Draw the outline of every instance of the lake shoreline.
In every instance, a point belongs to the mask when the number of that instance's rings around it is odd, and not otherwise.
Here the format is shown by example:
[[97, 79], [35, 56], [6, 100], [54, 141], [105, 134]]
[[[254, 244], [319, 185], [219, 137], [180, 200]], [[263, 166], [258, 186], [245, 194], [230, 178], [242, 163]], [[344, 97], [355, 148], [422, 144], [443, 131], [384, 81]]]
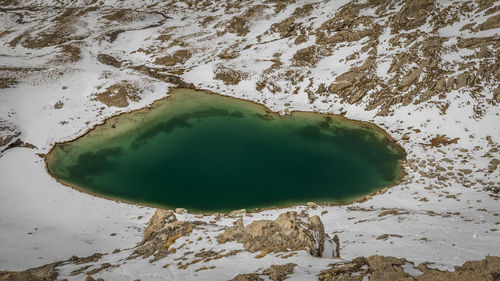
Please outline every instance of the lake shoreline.
[[[272, 111], [265, 105], [256, 102], [230, 96], [223, 95], [212, 91], [201, 89], [187, 89], [197, 92], [205, 92], [210, 94], [256, 105], [263, 108], [266, 113], [277, 117], [290, 116], [301, 113], [310, 114], [320, 114], [326, 116], [335, 118], [342, 121], [347, 121], [376, 129], [377, 133], [381, 133], [403, 152], [403, 159], [398, 161], [401, 168], [400, 174], [397, 176], [398, 180], [393, 183], [363, 195], [344, 198], [340, 201], [345, 201], [345, 203], [333, 202], [326, 202], [330, 200], [318, 200], [313, 203], [318, 206], [340, 206], [363, 202], [375, 195], [384, 193], [390, 188], [398, 185], [405, 180], [407, 174], [406, 159], [407, 153], [399, 143], [381, 127], [373, 123], [357, 120], [347, 118], [341, 115], [322, 113], [311, 111], [290, 111], [290, 113], [285, 115]], [[57, 145], [74, 142], [85, 136], [100, 126], [106, 125], [109, 121], [126, 114], [143, 112], [145, 113], [154, 109], [159, 105], [168, 101], [174, 92], [185, 88], [172, 87], [166, 96], [156, 100], [144, 107], [120, 113], [109, 117], [87, 129], [84, 133], [73, 139], [66, 141], [54, 143], [48, 153], [44, 154], [44, 164], [46, 172], [54, 179], [61, 184], [69, 187], [83, 193], [93, 196], [102, 198], [120, 203], [156, 208], [167, 209], [175, 207], [161, 204], [152, 204], [129, 200], [114, 196], [105, 195], [94, 192], [87, 189], [60, 179], [53, 175], [49, 168], [49, 164], [51, 160], [51, 155]], [[266, 210], [287, 208], [307, 205], [308, 202], [295, 202], [295, 200], [291, 200], [282, 204], [273, 205], [268, 207], [259, 207], [246, 210], [249, 212], [260, 212]], [[234, 210], [224, 209], [215, 211], [205, 210], [188, 209], [189, 213], [207, 215], [215, 213], [229, 213]], [[177, 208], [183, 206], [174, 206]]]

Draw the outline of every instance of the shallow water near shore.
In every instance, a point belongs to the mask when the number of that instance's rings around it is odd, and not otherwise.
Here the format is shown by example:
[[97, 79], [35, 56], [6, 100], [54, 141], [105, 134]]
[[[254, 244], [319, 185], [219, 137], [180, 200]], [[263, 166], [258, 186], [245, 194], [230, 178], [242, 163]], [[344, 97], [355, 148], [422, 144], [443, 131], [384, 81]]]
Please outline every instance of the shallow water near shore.
[[49, 173], [65, 184], [96, 195], [131, 202], [162, 207], [182, 207], [192, 211], [226, 211], [236, 209], [302, 204], [310, 201], [326, 203], [346, 203], [399, 181], [404, 173], [401, 163], [405, 156], [404, 151], [397, 145], [379, 128], [371, 124], [348, 120], [342, 117], [315, 113], [295, 112], [290, 115], [280, 116], [257, 104], [207, 92], [184, 89], [177, 89], [170, 93], [169, 97], [155, 103], [149, 108], [113, 117], [76, 140], [56, 145], [46, 158]]

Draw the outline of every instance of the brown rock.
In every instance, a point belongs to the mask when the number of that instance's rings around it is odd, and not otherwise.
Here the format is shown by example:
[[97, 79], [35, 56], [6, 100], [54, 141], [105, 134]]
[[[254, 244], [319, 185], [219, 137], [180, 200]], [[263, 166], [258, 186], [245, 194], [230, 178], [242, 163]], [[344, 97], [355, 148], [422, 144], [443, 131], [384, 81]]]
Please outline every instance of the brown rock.
[[114, 84], [110, 86], [103, 92], [95, 94], [95, 100], [99, 101], [109, 106], [121, 107], [125, 107], [129, 105], [129, 101], [139, 101], [142, 90], [134, 84], [125, 80], [118, 83]]
[[[467, 261], [461, 266], [456, 266], [455, 271], [451, 272], [428, 268], [424, 263], [416, 267], [410, 262], [403, 259], [387, 256], [372, 256], [367, 258], [359, 257], [349, 262], [341, 262], [330, 265], [332, 267], [323, 271], [318, 275], [319, 281], [339, 281], [352, 280], [361, 281], [365, 277], [369, 277], [370, 280], [384, 281], [394, 280], [409, 281], [444, 280], [462, 281], [471, 280], [496, 281], [500, 275], [500, 257], [491, 257], [489, 256], [482, 260], [476, 261]], [[413, 271], [420, 271], [421, 275], [412, 276], [404, 271], [403, 264], [407, 267], [413, 267]]]
[[171, 222], [176, 220], [175, 216], [171, 210], [157, 209], [154, 214], [151, 218], [145, 230], [142, 241], [144, 242], [154, 234], [164, 227], [167, 222]]
[[105, 54], [99, 54], [97, 58], [100, 63], [112, 66], [118, 68], [122, 67], [121, 66], [121, 62], [109, 55]]
[[479, 29], [481, 30], [485, 30], [499, 28], [500, 26], [500, 14], [488, 18], [483, 24], [479, 25]]
[[162, 259], [172, 252], [171, 246], [175, 243], [175, 241], [183, 236], [187, 236], [199, 225], [206, 224], [205, 222], [197, 221], [177, 221], [170, 211], [159, 210], [155, 214], [148, 225], [142, 242], [137, 246], [132, 254], [129, 258], [141, 257], [146, 258], [153, 255], [152, 261], [156, 261]]
[[260, 274], [254, 273], [251, 273], [247, 274], [240, 274], [228, 281], [265, 281], [258, 275]]
[[179, 50], [173, 53], [173, 54], [162, 57], [155, 60], [155, 64], [158, 64], [166, 66], [173, 66], [177, 64], [184, 64], [187, 60], [191, 58], [192, 54], [189, 50]]
[[394, 280], [407, 281], [414, 280], [409, 274], [404, 271], [401, 266], [407, 261], [404, 259], [400, 259], [392, 257], [386, 257], [375, 255], [377, 256], [372, 256], [367, 259], [372, 272], [370, 276], [370, 280]]
[[328, 238], [324, 231], [323, 225], [318, 216], [311, 217], [307, 223], [300, 220], [296, 212], [288, 212], [280, 215], [275, 221], [265, 220], [257, 220], [244, 227], [238, 226], [234, 226], [227, 228], [225, 232], [217, 237], [217, 241], [222, 244], [231, 241], [236, 241], [242, 243], [247, 250], [251, 252], [255, 252], [259, 251], [266, 252], [283, 252], [301, 250], [306, 250], [312, 255], [318, 257], [322, 256], [324, 248], [325, 241], [332, 243]]
[[497, 103], [500, 103], [500, 88], [498, 88], [493, 92], [493, 96]]
[[56, 268], [58, 266], [63, 262], [57, 262], [49, 264], [43, 266], [31, 269], [26, 270], [21, 272], [14, 272], [0, 271], [0, 281], [49, 281], [56, 280], [58, 275]]
[[276, 281], [281, 281], [286, 279], [288, 275], [293, 273], [294, 269], [297, 265], [293, 263], [287, 263], [289, 264], [281, 265], [271, 265], [271, 267], [267, 269], [262, 272], [266, 275], [268, 275], [271, 280]]
[[426, 22], [427, 16], [432, 9], [434, 5], [434, 0], [411, 0], [406, 3], [397, 14], [393, 17], [393, 29], [396, 30], [402, 29], [405, 30], [412, 29], [422, 25]]

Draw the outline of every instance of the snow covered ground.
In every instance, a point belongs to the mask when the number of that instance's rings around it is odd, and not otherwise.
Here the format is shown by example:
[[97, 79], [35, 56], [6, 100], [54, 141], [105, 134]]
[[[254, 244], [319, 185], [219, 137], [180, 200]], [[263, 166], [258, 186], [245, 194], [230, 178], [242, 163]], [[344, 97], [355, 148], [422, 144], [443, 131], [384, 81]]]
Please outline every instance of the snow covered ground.
[[[500, 255], [500, 206], [498, 202], [500, 183], [500, 110], [495, 94], [500, 84], [498, 78], [467, 80], [468, 85], [451, 88], [440, 95], [432, 95], [420, 103], [410, 99], [412, 89], [429, 83], [426, 77], [439, 71], [432, 68], [423, 71], [409, 88], [397, 86], [410, 73], [426, 60], [421, 43], [433, 36], [441, 36], [444, 41], [439, 63], [447, 81], [453, 76], [458, 86], [460, 73], [479, 73], [482, 65], [495, 65], [499, 63], [498, 39], [500, 28], [457, 30], [471, 22], [479, 26], [488, 19], [500, 15], [498, 11], [490, 13], [473, 3], [471, 10], [449, 12], [450, 22], [431, 32], [438, 24], [429, 20], [420, 26], [399, 33], [419, 35], [411, 45], [393, 46], [388, 42], [397, 35], [391, 33], [392, 25], [386, 25], [378, 39], [374, 89], [354, 103], [347, 102], [344, 95], [319, 91], [320, 84], [336, 83], [336, 77], [366, 62], [372, 56], [367, 49], [372, 37], [343, 41], [319, 57], [317, 64], [302, 66], [292, 63], [298, 50], [315, 45], [317, 35], [310, 31], [319, 27], [349, 1], [303, 1], [289, 5], [277, 13], [270, 2], [241, 4], [248, 6], [232, 8], [222, 2], [212, 3], [212, 10], [202, 9], [188, 1], [161, 5], [120, 1], [88, 11], [61, 24], [65, 41], [33, 48], [25, 37], [12, 47], [15, 37], [37, 34], [38, 30], [59, 30], [54, 19], [69, 7], [96, 6], [69, 0], [63, 10], [46, 9], [53, 4], [43, 1], [27, 1], [24, 8], [11, 4], [12, 10], [0, 9], [0, 77], [17, 80], [15, 85], [0, 89], [0, 120], [8, 122], [23, 142], [35, 146], [10, 148], [0, 154], [0, 270], [20, 270], [66, 259], [74, 255], [83, 256], [134, 247], [140, 241], [153, 209], [97, 198], [71, 189], [58, 183], [46, 173], [42, 154], [47, 153], [54, 143], [73, 139], [111, 115], [146, 106], [155, 100], [166, 96], [173, 83], [137, 68], [141, 66], [151, 69], [159, 66], [154, 59], [188, 48], [192, 57], [166, 66], [156, 72], [176, 75], [197, 87], [261, 103], [282, 114], [295, 109], [337, 114], [344, 112], [346, 117], [376, 123], [400, 142], [408, 153], [406, 168], [408, 174], [402, 183], [363, 202], [342, 206], [298, 207], [263, 211], [244, 218], [244, 224], [262, 218], [271, 219], [288, 210], [305, 210], [311, 215], [319, 215], [329, 236], [339, 235], [342, 259], [379, 254], [405, 258], [416, 263], [428, 261], [448, 269], [467, 260], [481, 259], [488, 255]], [[285, 260], [272, 253], [260, 260], [247, 252], [210, 262], [215, 268], [197, 272], [195, 265], [182, 270], [173, 265], [162, 269], [163, 264], [177, 262], [170, 256], [154, 264], [139, 258], [127, 262], [113, 271], [99, 272], [106, 280], [119, 280], [132, 275], [143, 280], [156, 280], [160, 275], [169, 280], [210, 280], [215, 278], [230, 279], [238, 273], [252, 272], [271, 264], [293, 262], [299, 265], [289, 280], [302, 280], [312, 278], [333, 260], [312, 257], [300, 250], [297, 255]], [[111, 85], [125, 80], [144, 86], [139, 101], [131, 101], [124, 107], [108, 106], [94, 97]], [[280, 23], [292, 14], [296, 8], [309, 3], [314, 7], [310, 15], [293, 19], [300, 27], [295, 35], [282, 38], [269, 31], [273, 23]], [[265, 6], [258, 15], [249, 18], [249, 32], [243, 35], [221, 31], [234, 16], [257, 4]], [[401, 102], [388, 105], [388, 114], [378, 114], [384, 102], [373, 110], [366, 109], [383, 95], [375, 92], [384, 87], [383, 83], [393, 85], [394, 95], [403, 97]], [[401, 67], [401, 78], [389, 70], [393, 58], [408, 50], [417, 45], [414, 58]], [[216, 78], [221, 65], [243, 73], [241, 81], [235, 84]], [[60, 61], [62, 43], [79, 47], [79, 58], [73, 61]], [[456, 47], [458, 39], [474, 37], [489, 38], [490, 43], [479, 43], [475, 49]], [[119, 21], [102, 19], [120, 8], [130, 8], [130, 19]], [[110, 54], [122, 62], [118, 68], [99, 62], [98, 54]], [[402, 9], [403, 3], [397, 2], [384, 16], [374, 17], [377, 22], [391, 21], [393, 14]], [[458, 141], [437, 147], [428, 144], [439, 134]], [[239, 51], [236, 58], [228, 60], [217, 57], [221, 52], [231, 48]], [[126, 251], [106, 256], [102, 262], [113, 262], [128, 256]], [[452, 1], [436, 1], [433, 11], [442, 11], [453, 5]], [[177, 219], [211, 221], [213, 216], [197, 218], [190, 214], [182, 214]], [[215, 223], [215, 228], [232, 225], [236, 218], [225, 218]], [[204, 29], [199, 21], [209, 16], [217, 17]], [[292, 42], [305, 31], [309, 38], [298, 44]], [[123, 31], [113, 41], [105, 36], [115, 30]], [[60, 272], [66, 278], [74, 268], [68, 266]], [[206, 242], [213, 249], [224, 249], [228, 246]], [[161, 34], [172, 36], [164, 42], [155, 39]], [[359, 16], [374, 13], [369, 8], [359, 11]], [[282, 64], [277, 69], [269, 69], [277, 60]], [[265, 88], [256, 89], [264, 76]], [[148, 11], [163, 12], [166, 17]], [[361, 5], [367, 1], [353, 2]]]

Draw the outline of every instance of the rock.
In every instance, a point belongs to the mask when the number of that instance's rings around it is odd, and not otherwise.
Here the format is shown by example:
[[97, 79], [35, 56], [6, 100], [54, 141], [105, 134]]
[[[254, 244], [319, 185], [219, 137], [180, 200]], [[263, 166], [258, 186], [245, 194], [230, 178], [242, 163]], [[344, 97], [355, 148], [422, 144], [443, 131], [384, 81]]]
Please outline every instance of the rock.
[[334, 258], [340, 258], [340, 243], [338, 235], [334, 235], [333, 242], [334, 242], [336, 246]]
[[215, 74], [214, 79], [223, 81], [226, 85], [235, 85], [239, 84], [242, 80], [244, 80], [249, 77], [249, 73], [243, 71], [230, 68], [222, 65], [218, 65], [215, 70], [214, 72]]
[[500, 88], [497, 88], [493, 93], [494, 100], [498, 103], [500, 103]]
[[407, 76], [403, 77], [399, 85], [401, 87], [406, 87], [411, 85], [415, 83], [420, 76], [422, 69], [420, 68], [416, 68], [416, 69], [410, 72]]
[[237, 220], [233, 222], [233, 225], [243, 227], [243, 218], [241, 218], [237, 219]]
[[171, 221], [175, 220], [175, 217], [172, 211], [170, 210], [157, 209], [154, 214], [151, 218], [145, 230], [142, 241], [146, 241], [152, 234], [157, 232], [164, 227], [167, 222], [167, 221]]
[[173, 66], [177, 64], [183, 64], [192, 57], [192, 53], [188, 50], [179, 50], [173, 53], [173, 54], [162, 57], [155, 60], [155, 64], [157, 64], [167, 66]]
[[112, 66], [118, 68], [120, 68], [122, 63], [113, 57], [109, 55], [105, 54], [99, 54], [97, 58], [97, 59], [100, 63]]
[[446, 86], [446, 82], [445, 82], [444, 78], [442, 78], [438, 80], [434, 88], [437, 91], [442, 91], [444, 90]]
[[19, 272], [14, 272], [0, 271], [0, 281], [25, 281], [23, 280], [30, 281], [51, 281], [56, 280], [58, 276], [58, 272], [55, 268], [63, 263], [61, 262], [56, 262], [54, 263], [48, 264], [40, 267], [34, 268]]
[[392, 257], [385, 257], [376, 255], [367, 258], [368, 264], [372, 271], [370, 278], [373, 280], [413, 280], [411, 276], [403, 270], [402, 266], [407, 261], [404, 259], [400, 259]]
[[456, 266], [454, 272], [443, 271], [428, 268], [426, 265], [421, 265], [417, 268], [425, 273], [411, 280], [455, 280], [459, 281], [472, 280], [497, 281], [500, 274], [500, 257], [488, 256], [485, 259], [477, 261], [467, 261], [461, 266]]
[[247, 274], [240, 274], [228, 281], [265, 281], [258, 275], [260, 274], [254, 273], [251, 273]]
[[499, 28], [500, 26], [500, 14], [498, 14], [498, 15], [490, 17], [483, 23], [479, 25], [479, 29], [481, 30], [485, 30]]
[[292, 274], [297, 264], [291, 263], [281, 265], [271, 265], [268, 269], [264, 269], [263, 274], [254, 273], [240, 274], [228, 281], [261, 281], [265, 280], [260, 275], [266, 275], [273, 281], [282, 281], [286, 279], [288, 275]]
[[279, 23], [275, 23], [271, 25], [271, 31], [279, 33], [281, 38], [283, 38], [297, 35], [297, 28], [298, 26], [294, 24], [293, 19], [294, 18], [289, 17]]
[[411, 1], [406, 1], [406, 3], [394, 17], [393, 16], [392, 23], [393, 21], [392, 27], [395, 34], [399, 29], [405, 30], [412, 29], [422, 25], [426, 22], [427, 16], [429, 12], [433, 9], [434, 4], [434, 0], [409, 0]]
[[230, 212], [228, 216], [233, 218], [238, 216], [241, 215], [245, 214], [247, 212], [246, 209], [241, 209], [237, 210], [234, 210]]
[[335, 83], [331, 84], [329, 88], [330, 92], [334, 93], [338, 91], [340, 91], [352, 85], [352, 82], [348, 81], [338, 81]]
[[63, 107], [64, 103], [61, 101], [59, 101], [55, 103], [53, 107], [55, 109], [61, 109]]
[[317, 203], [313, 202], [308, 202], [307, 201], [306, 206], [314, 209], [318, 207]]
[[[482, 260], [476, 261], [467, 261], [461, 266], [456, 266], [454, 271], [452, 272], [428, 268], [424, 263], [415, 268], [414, 264], [403, 259], [387, 256], [381, 256], [375, 255], [367, 258], [359, 257], [349, 262], [341, 262], [330, 265], [331, 268], [320, 272], [317, 278], [321, 281], [355, 280], [359, 281], [367, 279], [385, 281], [393, 280], [410, 281], [441, 280], [461, 280], [459, 281], [473, 280], [496, 281], [500, 275], [500, 257], [493, 257], [489, 256]], [[414, 272], [421, 272], [413, 276], [407, 273], [408, 267]]]
[[233, 59], [239, 56], [239, 51], [237, 50], [232, 49], [228, 49], [218, 55], [219, 58], [227, 60]]
[[[264, 252], [284, 252], [302, 250], [307, 250], [312, 256], [321, 257], [325, 248], [325, 243], [334, 244], [325, 233], [322, 223], [318, 216], [311, 217], [307, 223], [298, 218], [297, 212], [288, 212], [280, 215], [275, 221], [267, 220], [257, 220], [244, 227], [240, 226], [233, 226], [226, 229], [225, 232], [217, 236], [217, 241], [222, 244], [231, 241], [236, 241], [243, 244], [246, 249], [251, 252], [263, 251]], [[327, 253], [327, 255], [333, 257], [336, 253]], [[334, 249], [337, 247], [330, 247]]]
[[187, 212], [187, 210], [183, 208], [176, 208], [175, 211], [176, 214], [182, 214]]
[[134, 258], [141, 257], [146, 258], [153, 255], [152, 262], [162, 259], [172, 252], [171, 246], [175, 243], [176, 240], [184, 236], [189, 236], [193, 230], [199, 225], [206, 225], [206, 223], [201, 221], [177, 221], [174, 215], [169, 221], [169, 223], [158, 223], [156, 227], [148, 225], [149, 229], [158, 229], [157, 231], [153, 232], [139, 244], [129, 258]]
[[292, 274], [294, 270], [294, 269], [297, 265], [293, 263], [287, 263], [289, 264], [281, 265], [271, 265], [271, 267], [267, 269], [262, 272], [266, 275], [268, 275], [271, 280], [276, 281], [281, 281], [286, 279], [288, 275]]
[[226, 26], [226, 32], [233, 33], [239, 36], [245, 36], [249, 31], [248, 21], [242, 17], [236, 16], [229, 20]]

